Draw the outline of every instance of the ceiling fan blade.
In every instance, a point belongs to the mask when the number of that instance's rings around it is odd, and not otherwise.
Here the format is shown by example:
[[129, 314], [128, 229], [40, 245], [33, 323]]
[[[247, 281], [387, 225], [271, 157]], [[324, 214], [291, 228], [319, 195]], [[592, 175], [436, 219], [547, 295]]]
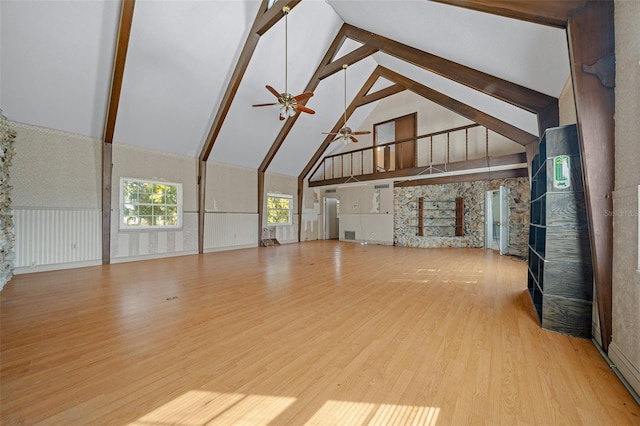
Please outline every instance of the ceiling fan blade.
[[280, 114], [279, 116], [279, 120], [281, 121], [285, 120], [285, 117], [284, 116]]
[[358, 141], [355, 137], [351, 136], [350, 135], [350, 140], [355, 143], [359, 142]]
[[293, 98], [298, 102], [305, 100], [313, 96], [315, 94], [312, 92], [305, 92], [303, 93], [298, 95]]
[[360, 135], [369, 134], [372, 132], [368, 131], [355, 131], [357, 132], [352, 132], [353, 135]]
[[315, 114], [315, 111], [302, 105], [297, 104], [292, 107], [302, 112], [304, 112], [310, 114]]
[[340, 134], [338, 133], [323, 132], [320, 134], [332, 135], [336, 135]]
[[330, 141], [332, 142], [329, 143], [332, 143], [336, 141], [343, 139], [341, 138], [343, 137], [339, 136], [337, 137]]
[[256, 104], [252, 105], [252, 107], [256, 107], [271, 106], [278, 105], [278, 103], [265, 103], [261, 104]]
[[279, 99], [283, 96], [276, 90], [272, 87], [268, 85], [266, 85], [267, 90], [270, 92]]

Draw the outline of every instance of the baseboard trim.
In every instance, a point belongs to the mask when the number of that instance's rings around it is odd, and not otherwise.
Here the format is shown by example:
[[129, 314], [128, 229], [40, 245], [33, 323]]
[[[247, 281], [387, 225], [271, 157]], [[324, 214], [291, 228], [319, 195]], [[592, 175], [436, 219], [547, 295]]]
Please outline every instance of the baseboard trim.
[[138, 261], [150, 260], [157, 259], [190, 255], [198, 254], [197, 250], [190, 250], [186, 251], [176, 252], [158, 253], [143, 255], [131, 256], [114, 258], [113, 256], [111, 259], [111, 264], [124, 263]]
[[632, 394], [640, 406], [640, 398], [637, 393], [640, 393], [640, 371], [637, 370], [622, 352], [615, 342], [611, 342], [609, 345], [608, 356], [613, 364], [614, 371], [618, 370], [619, 374], [624, 378], [623, 383], [627, 386], [632, 388], [634, 392]]
[[255, 243], [242, 245], [232, 246], [216, 247], [210, 248], [206, 248], [204, 249], [204, 253], [209, 253], [214, 252], [225, 251], [241, 249], [252, 248], [258, 247], [258, 243], [257, 242]]
[[14, 275], [28, 274], [42, 272], [59, 270], [79, 268], [93, 266], [97, 266], [101, 265], [101, 260], [90, 260], [92, 261], [73, 262], [52, 264], [38, 265], [35, 267], [16, 267], [14, 270]]

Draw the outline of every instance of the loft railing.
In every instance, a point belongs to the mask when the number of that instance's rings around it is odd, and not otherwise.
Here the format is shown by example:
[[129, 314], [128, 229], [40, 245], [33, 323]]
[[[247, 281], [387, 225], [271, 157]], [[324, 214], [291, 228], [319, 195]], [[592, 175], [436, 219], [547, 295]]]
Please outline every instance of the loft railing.
[[459, 127], [377, 145], [326, 156], [313, 171], [310, 181], [312, 182], [380, 173], [392, 172], [397, 170], [447, 164], [453, 162], [474, 160], [489, 157], [489, 130], [478, 123]]

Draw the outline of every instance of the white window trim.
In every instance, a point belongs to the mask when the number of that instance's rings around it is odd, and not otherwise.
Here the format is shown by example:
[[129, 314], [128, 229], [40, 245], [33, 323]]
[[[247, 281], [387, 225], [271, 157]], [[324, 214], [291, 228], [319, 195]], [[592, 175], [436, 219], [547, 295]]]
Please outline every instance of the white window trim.
[[[119, 211], [120, 215], [119, 220], [119, 231], [126, 231], [157, 230], [177, 230], [182, 229], [183, 219], [183, 187], [182, 183], [152, 180], [139, 178], [121, 177], [120, 180], [120, 202]], [[155, 184], [159, 184], [176, 186], [178, 191], [177, 197], [178, 219], [178, 225], [151, 226], [124, 226], [123, 219], [125, 215], [124, 210], [124, 181], [134, 181]]]
[[[291, 207], [289, 210], [289, 223], [278, 223], [272, 224], [268, 223], [268, 213], [269, 209], [266, 206], [266, 211], [267, 215], [266, 220], [268, 227], [289, 226], [293, 225], [293, 215], [294, 213], [293, 196], [288, 194], [271, 193], [267, 193], [267, 200], [269, 197], [280, 198], [285, 198], [291, 200]], [[267, 205], [268, 207], [268, 202]]]

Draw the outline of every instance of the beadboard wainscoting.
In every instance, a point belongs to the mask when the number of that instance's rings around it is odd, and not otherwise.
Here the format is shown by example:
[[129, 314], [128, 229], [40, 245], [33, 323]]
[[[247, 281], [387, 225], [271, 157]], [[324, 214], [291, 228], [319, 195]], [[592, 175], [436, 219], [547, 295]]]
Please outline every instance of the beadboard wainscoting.
[[258, 244], [258, 217], [257, 213], [237, 213], [207, 212], [205, 218], [204, 251], [207, 252], [238, 248], [256, 247]]
[[57, 269], [98, 264], [101, 262], [101, 211], [97, 209], [61, 209], [27, 208], [16, 207], [13, 209], [16, 238], [16, 256], [15, 261], [16, 273], [26, 273], [52, 269]]

